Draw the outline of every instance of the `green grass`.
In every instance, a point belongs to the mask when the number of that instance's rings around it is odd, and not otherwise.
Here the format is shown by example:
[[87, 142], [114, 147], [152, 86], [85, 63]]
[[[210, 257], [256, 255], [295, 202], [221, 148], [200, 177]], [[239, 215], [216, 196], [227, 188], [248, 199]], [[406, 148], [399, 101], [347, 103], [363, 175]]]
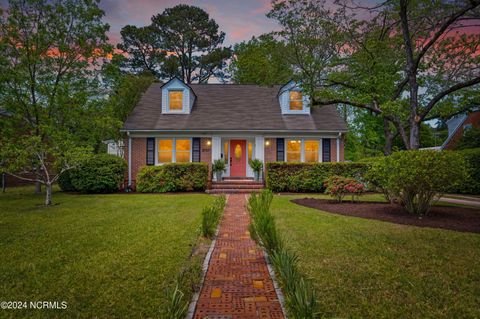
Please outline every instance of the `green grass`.
[[54, 207], [39, 206], [43, 203], [43, 195], [32, 195], [32, 188], [8, 189], [7, 194], [0, 194], [0, 301], [67, 301], [68, 310], [30, 310], [26, 311], [12, 310], [0, 310], [0, 317], [51, 317], [116, 318], [159, 317], [160, 309], [167, 301], [165, 292], [172, 284], [186, 262], [198, 237], [202, 207], [211, 203], [214, 198], [203, 194], [175, 195], [118, 194], [108, 195], [71, 195], [58, 192], [53, 194]]
[[280, 233], [285, 236], [286, 247], [299, 254], [301, 270], [308, 276], [312, 278], [319, 293], [319, 302], [322, 312], [328, 317], [355, 318], [480, 318], [480, 235], [453, 231], [414, 227], [321, 212], [291, 203], [290, 199], [304, 196], [276, 196], [272, 205], [272, 211], [276, 217]]

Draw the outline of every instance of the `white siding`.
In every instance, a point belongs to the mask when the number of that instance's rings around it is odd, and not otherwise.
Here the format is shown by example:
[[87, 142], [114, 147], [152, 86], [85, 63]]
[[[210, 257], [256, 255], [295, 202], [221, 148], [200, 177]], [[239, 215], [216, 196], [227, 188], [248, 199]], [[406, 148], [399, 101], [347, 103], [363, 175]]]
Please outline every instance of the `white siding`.
[[290, 97], [290, 90], [297, 90], [301, 91], [301, 89], [295, 82], [291, 81], [282, 87], [279, 96], [279, 101], [282, 113], [283, 114], [310, 114], [310, 98], [303, 93], [303, 110], [290, 111], [289, 107]]
[[[189, 114], [193, 106], [194, 99], [194, 95], [190, 88], [180, 80], [175, 78], [165, 84], [162, 88], [162, 99], [161, 104], [162, 114]], [[168, 107], [169, 103], [169, 91], [172, 90], [179, 91], [179, 90], [183, 91], [182, 106], [182, 110], [170, 111]]]

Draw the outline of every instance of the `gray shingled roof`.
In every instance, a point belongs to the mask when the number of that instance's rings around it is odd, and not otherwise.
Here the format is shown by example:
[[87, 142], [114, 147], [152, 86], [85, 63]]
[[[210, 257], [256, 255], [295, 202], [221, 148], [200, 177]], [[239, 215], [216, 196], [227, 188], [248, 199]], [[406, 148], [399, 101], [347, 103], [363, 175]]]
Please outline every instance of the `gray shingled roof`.
[[161, 108], [162, 92], [160, 83], [154, 83], [143, 95], [135, 108], [125, 123], [124, 130], [148, 131], [153, 130], [169, 130], [180, 131], [185, 130], [204, 131], [223, 131], [227, 130], [250, 131], [302, 131], [343, 132], [347, 130], [346, 123], [341, 119], [334, 105], [317, 108], [312, 108], [310, 115], [282, 115], [277, 95], [281, 86], [265, 87], [254, 85], [210, 84], [190, 84], [197, 97], [190, 114], [161, 114]]

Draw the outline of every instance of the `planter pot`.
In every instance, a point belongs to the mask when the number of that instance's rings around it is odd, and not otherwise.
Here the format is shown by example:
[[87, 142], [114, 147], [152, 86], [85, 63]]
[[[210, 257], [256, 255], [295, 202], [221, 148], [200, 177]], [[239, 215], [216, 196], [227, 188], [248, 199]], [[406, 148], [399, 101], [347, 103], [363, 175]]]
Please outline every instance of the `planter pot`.
[[220, 171], [216, 171], [218, 172], [215, 172], [216, 179], [217, 181], [221, 181], [222, 179], [222, 172]]
[[257, 183], [260, 179], [260, 172], [254, 172], [254, 179]]

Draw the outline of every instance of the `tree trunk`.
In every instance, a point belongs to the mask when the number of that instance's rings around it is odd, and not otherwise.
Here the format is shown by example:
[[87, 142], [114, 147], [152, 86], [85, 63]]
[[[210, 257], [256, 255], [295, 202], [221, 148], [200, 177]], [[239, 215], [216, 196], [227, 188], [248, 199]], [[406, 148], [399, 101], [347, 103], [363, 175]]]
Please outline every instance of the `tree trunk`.
[[51, 198], [52, 196], [52, 185], [49, 183], [47, 183], [45, 188], [46, 190], [45, 205], [47, 206], [52, 204]]
[[385, 118], [383, 118], [384, 132], [385, 137], [384, 154], [386, 156], [391, 155], [392, 151], [392, 147], [394, 135], [390, 129], [390, 122]]
[[411, 120], [410, 129], [410, 149], [417, 150], [420, 148], [420, 123], [416, 121], [415, 117], [414, 119]]

